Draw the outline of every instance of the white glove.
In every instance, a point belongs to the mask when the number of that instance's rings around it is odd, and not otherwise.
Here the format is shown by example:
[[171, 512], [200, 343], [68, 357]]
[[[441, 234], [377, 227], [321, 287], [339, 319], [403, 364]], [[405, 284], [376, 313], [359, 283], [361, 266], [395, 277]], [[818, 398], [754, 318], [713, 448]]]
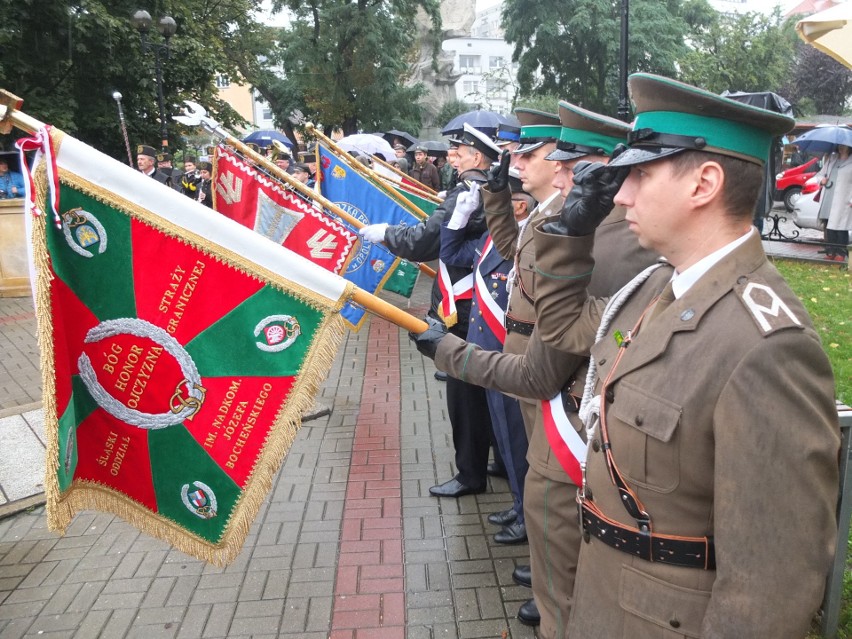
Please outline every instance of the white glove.
[[389, 225], [388, 223], [381, 223], [377, 224], [366, 225], [358, 230], [359, 234], [366, 240], [373, 243], [380, 243], [384, 241], [385, 233], [386, 230]]
[[458, 230], [466, 226], [473, 212], [479, 208], [480, 204], [480, 184], [474, 181], [467, 192], [463, 192], [457, 197], [455, 208], [449, 221], [447, 227], [452, 230]]

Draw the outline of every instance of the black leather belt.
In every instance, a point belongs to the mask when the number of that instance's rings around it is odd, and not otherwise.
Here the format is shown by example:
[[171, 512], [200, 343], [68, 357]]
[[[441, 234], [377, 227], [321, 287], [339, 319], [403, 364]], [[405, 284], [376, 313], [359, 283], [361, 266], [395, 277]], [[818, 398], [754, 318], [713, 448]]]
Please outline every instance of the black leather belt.
[[512, 332], [527, 336], [531, 335], [535, 326], [535, 322], [526, 322], [512, 319], [507, 315], [505, 318], [505, 326], [507, 333]]
[[581, 503], [581, 524], [584, 532], [594, 536], [610, 547], [645, 560], [672, 565], [710, 570], [715, 570], [715, 549], [712, 537], [704, 538], [682, 538], [665, 535], [642, 533], [636, 529], [616, 525], [611, 521], [602, 518], [590, 509], [586, 503]]

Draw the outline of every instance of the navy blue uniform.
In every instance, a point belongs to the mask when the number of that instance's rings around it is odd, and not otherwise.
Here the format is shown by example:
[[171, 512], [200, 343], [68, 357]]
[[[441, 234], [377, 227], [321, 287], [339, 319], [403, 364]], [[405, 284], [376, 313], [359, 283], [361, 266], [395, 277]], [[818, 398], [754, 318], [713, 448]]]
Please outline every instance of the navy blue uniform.
[[[519, 403], [516, 399], [494, 390], [486, 389], [486, 396], [497, 446], [507, 472], [510, 488], [514, 498], [513, 508], [517, 514], [519, 523], [523, 523], [523, 498], [524, 482], [528, 466], [526, 458], [528, 443]], [[489, 233], [485, 233], [477, 240], [470, 239], [465, 228], [453, 230], [444, 225], [441, 230], [440, 256], [443, 262], [450, 266], [474, 268], [478, 272], [485, 284], [484, 294], [490, 296], [504, 312], [508, 303], [508, 293], [507, 286], [513, 262], [502, 258], [494, 247], [483, 256], [487, 245], [491, 245]], [[504, 343], [484, 319], [490, 312], [477, 301], [476, 285], [471, 307], [466, 340], [486, 350], [502, 352]]]

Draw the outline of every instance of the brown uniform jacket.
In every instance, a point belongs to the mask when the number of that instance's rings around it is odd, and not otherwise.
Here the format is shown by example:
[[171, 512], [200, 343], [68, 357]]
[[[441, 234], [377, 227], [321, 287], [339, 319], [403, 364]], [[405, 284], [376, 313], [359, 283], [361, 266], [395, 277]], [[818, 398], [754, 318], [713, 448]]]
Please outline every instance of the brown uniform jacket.
[[[465, 381], [513, 395], [534, 405], [536, 413], [533, 427], [529, 433], [528, 462], [537, 472], [554, 481], [571, 483], [553, 452], [544, 431], [539, 400], [549, 399], [562, 390], [567, 391], [563, 398], [567, 411], [576, 410], [574, 403], [567, 395], [581, 396], [586, 368], [586, 357], [570, 355], [544, 344], [535, 330], [522, 352], [513, 354], [485, 351], [450, 334], [441, 341], [435, 358], [436, 366], [451, 375]], [[595, 295], [612, 295], [637, 273], [656, 260], [654, 255], [640, 246], [624, 219], [625, 209], [618, 207], [596, 231], [595, 258], [602, 266], [595, 271], [589, 288]], [[585, 440], [585, 432], [579, 419], [569, 412], [572, 422]]]
[[427, 160], [422, 167], [415, 163], [408, 172], [409, 176], [438, 192], [441, 185], [439, 172], [436, 166]]
[[[607, 422], [614, 460], [650, 515], [654, 532], [715, 539], [716, 571], [666, 565], [635, 558], [592, 538], [581, 550], [569, 635], [586, 638], [609, 637], [803, 637], [820, 602], [835, 539], [839, 435], [831, 367], [805, 309], [764, 255], [759, 236], [755, 234], [701, 277], [683, 296], [641, 328], [612, 374], [618, 349], [615, 330], [625, 335], [672, 276], [671, 267], [660, 268], [631, 296], [614, 318], [606, 335], [590, 349], [598, 363], [596, 388], [612, 372], [611, 392], [606, 397]], [[535, 229], [539, 252], [537, 292], [538, 328], [548, 342], [575, 354], [588, 353], [603, 310], [602, 300], [587, 297], [586, 286], [594, 265], [591, 253], [592, 237], [571, 238], [547, 234]], [[607, 517], [635, 528], [612, 484], [601, 448], [599, 428], [587, 456], [587, 482], [596, 503]]]

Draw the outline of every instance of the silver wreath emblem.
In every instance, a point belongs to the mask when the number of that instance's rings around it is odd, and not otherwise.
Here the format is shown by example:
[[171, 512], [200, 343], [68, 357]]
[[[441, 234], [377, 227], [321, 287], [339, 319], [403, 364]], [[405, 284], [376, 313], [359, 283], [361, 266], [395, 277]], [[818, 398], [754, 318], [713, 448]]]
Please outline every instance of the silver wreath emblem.
[[175, 358], [183, 373], [185, 386], [190, 400], [181, 403], [180, 407], [163, 413], [145, 413], [129, 407], [114, 397], [100, 383], [88, 357], [84, 352], [78, 359], [78, 366], [81, 378], [94, 400], [110, 414], [125, 423], [145, 429], [154, 430], [173, 426], [193, 417], [203, 402], [205, 393], [198, 370], [189, 354], [180, 343], [163, 329], [141, 319], [123, 318], [114, 320], [107, 320], [89, 330], [84, 341], [88, 343], [94, 343], [109, 337], [124, 334], [147, 338], [154, 342]]

